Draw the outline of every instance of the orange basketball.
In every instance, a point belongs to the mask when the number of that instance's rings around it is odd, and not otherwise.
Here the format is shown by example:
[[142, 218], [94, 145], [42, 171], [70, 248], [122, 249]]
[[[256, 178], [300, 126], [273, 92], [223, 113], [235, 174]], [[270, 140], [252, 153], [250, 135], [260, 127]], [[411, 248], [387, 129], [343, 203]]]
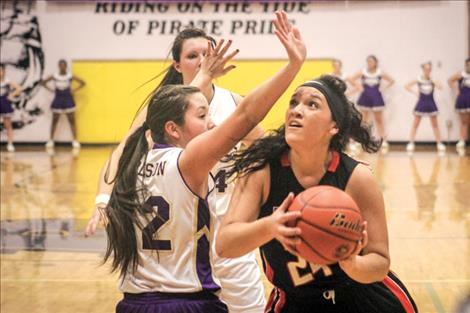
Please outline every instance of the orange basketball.
[[289, 208], [289, 211], [301, 210], [302, 216], [296, 221], [296, 225], [301, 229], [301, 243], [296, 246], [297, 251], [301, 257], [311, 262], [318, 264], [331, 264], [348, 257], [356, 248], [359, 240], [362, 238], [363, 220], [359, 209], [354, 201], [348, 194], [341, 190], [331, 186], [322, 185], [310, 188], [297, 195]]

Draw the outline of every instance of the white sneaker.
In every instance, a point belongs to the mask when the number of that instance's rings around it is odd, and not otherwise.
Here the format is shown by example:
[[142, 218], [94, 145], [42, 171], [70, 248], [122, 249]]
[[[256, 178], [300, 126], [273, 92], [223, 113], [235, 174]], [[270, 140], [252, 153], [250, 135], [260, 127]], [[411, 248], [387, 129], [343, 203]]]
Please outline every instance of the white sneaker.
[[446, 146], [442, 143], [441, 142], [437, 143], [437, 150], [440, 152], [442, 152], [446, 150]]
[[457, 150], [458, 149], [461, 148], [465, 148], [465, 144], [466, 145], [464, 140], [459, 140], [456, 145]]
[[50, 140], [48, 140], [45, 145], [45, 147], [49, 149], [54, 148], [54, 141]]
[[14, 152], [15, 150], [15, 148], [13, 144], [12, 143], [8, 143], [6, 147], [7, 151], [10, 152]]
[[75, 149], [79, 149], [81, 147], [80, 143], [76, 140], [72, 141], [72, 147]]
[[384, 149], [388, 149], [389, 147], [389, 143], [388, 142], [384, 140], [382, 143], [381, 148]]
[[406, 146], [406, 151], [411, 152], [415, 150], [415, 144], [411, 142], [409, 142]]

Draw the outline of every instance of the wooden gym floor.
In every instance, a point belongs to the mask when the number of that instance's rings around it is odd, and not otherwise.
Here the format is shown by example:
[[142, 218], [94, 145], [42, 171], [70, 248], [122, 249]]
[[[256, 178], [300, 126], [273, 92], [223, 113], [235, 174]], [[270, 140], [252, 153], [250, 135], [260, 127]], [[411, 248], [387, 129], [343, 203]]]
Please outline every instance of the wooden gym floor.
[[[99, 170], [111, 151], [109, 147], [85, 147], [78, 153], [73, 153], [69, 148], [59, 147], [52, 156], [41, 148], [18, 147], [15, 154], [1, 153], [1, 313], [74, 312], [113, 312], [115, 305], [121, 296], [117, 288], [117, 276], [109, 274], [109, 267], [100, 265], [105, 245], [105, 237], [102, 229], [93, 237], [85, 239], [83, 232], [88, 218], [92, 211]], [[458, 302], [470, 292], [470, 164], [469, 151], [463, 156], [459, 156], [451, 146], [445, 155], [439, 156], [432, 148], [418, 147], [418, 151], [409, 157], [402, 149], [393, 147], [387, 154], [367, 155], [362, 153], [357, 157], [370, 162], [384, 193], [389, 230], [392, 268], [405, 283], [415, 299], [422, 313], [434, 313], [455, 312]], [[267, 293], [271, 288], [266, 281]]]

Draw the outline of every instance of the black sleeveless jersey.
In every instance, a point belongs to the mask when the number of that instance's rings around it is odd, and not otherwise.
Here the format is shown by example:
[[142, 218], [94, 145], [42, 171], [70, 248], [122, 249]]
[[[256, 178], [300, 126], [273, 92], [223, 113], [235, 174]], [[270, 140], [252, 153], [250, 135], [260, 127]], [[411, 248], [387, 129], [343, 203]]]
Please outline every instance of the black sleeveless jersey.
[[[265, 273], [271, 283], [286, 292], [296, 294], [300, 296], [305, 295], [314, 295], [316, 290], [346, 282], [350, 280], [337, 263], [328, 266], [324, 265], [323, 266], [311, 263], [284, 250], [284, 249], [278, 240], [274, 239], [260, 247], [261, 256]], [[280, 160], [276, 160], [269, 163], [270, 169], [270, 190], [268, 198], [266, 202], [261, 208], [259, 218], [271, 215], [275, 209], [280, 205], [291, 191], [296, 195], [305, 190], [297, 180], [290, 166], [286, 153]], [[344, 190], [353, 171], [359, 162], [351, 158], [343, 153], [333, 152], [332, 159], [327, 171], [320, 181], [318, 185], [330, 185], [338, 188]]]

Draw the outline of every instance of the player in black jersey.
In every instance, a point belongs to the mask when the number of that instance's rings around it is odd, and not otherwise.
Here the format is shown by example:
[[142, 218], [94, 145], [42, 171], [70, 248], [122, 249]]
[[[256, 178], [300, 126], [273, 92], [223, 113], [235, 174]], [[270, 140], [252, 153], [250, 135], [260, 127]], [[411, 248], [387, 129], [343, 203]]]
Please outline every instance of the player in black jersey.
[[[229, 210], [218, 233], [216, 243], [217, 253], [223, 257], [238, 257], [260, 246], [265, 274], [274, 286], [266, 308], [266, 312], [301, 312], [382, 313], [417, 312], [417, 308], [405, 287], [389, 269], [390, 259], [388, 248], [388, 239], [383, 197], [380, 189], [368, 167], [342, 153], [350, 138], [361, 144], [365, 151], [376, 152], [381, 144], [372, 139], [368, 128], [362, 122], [361, 115], [344, 94], [346, 87], [342, 81], [328, 74], [316, 80], [307, 82], [297, 88], [291, 98], [284, 125], [272, 135], [259, 140], [247, 149], [233, 155], [235, 162], [228, 172], [239, 177]], [[299, 218], [300, 212], [286, 212], [295, 195], [315, 185], [331, 185], [346, 191], [357, 203], [367, 224], [363, 239], [352, 256], [333, 265], [325, 266], [310, 263], [295, 254], [295, 245], [299, 240], [300, 229], [296, 227], [287, 227], [285, 222]]]

